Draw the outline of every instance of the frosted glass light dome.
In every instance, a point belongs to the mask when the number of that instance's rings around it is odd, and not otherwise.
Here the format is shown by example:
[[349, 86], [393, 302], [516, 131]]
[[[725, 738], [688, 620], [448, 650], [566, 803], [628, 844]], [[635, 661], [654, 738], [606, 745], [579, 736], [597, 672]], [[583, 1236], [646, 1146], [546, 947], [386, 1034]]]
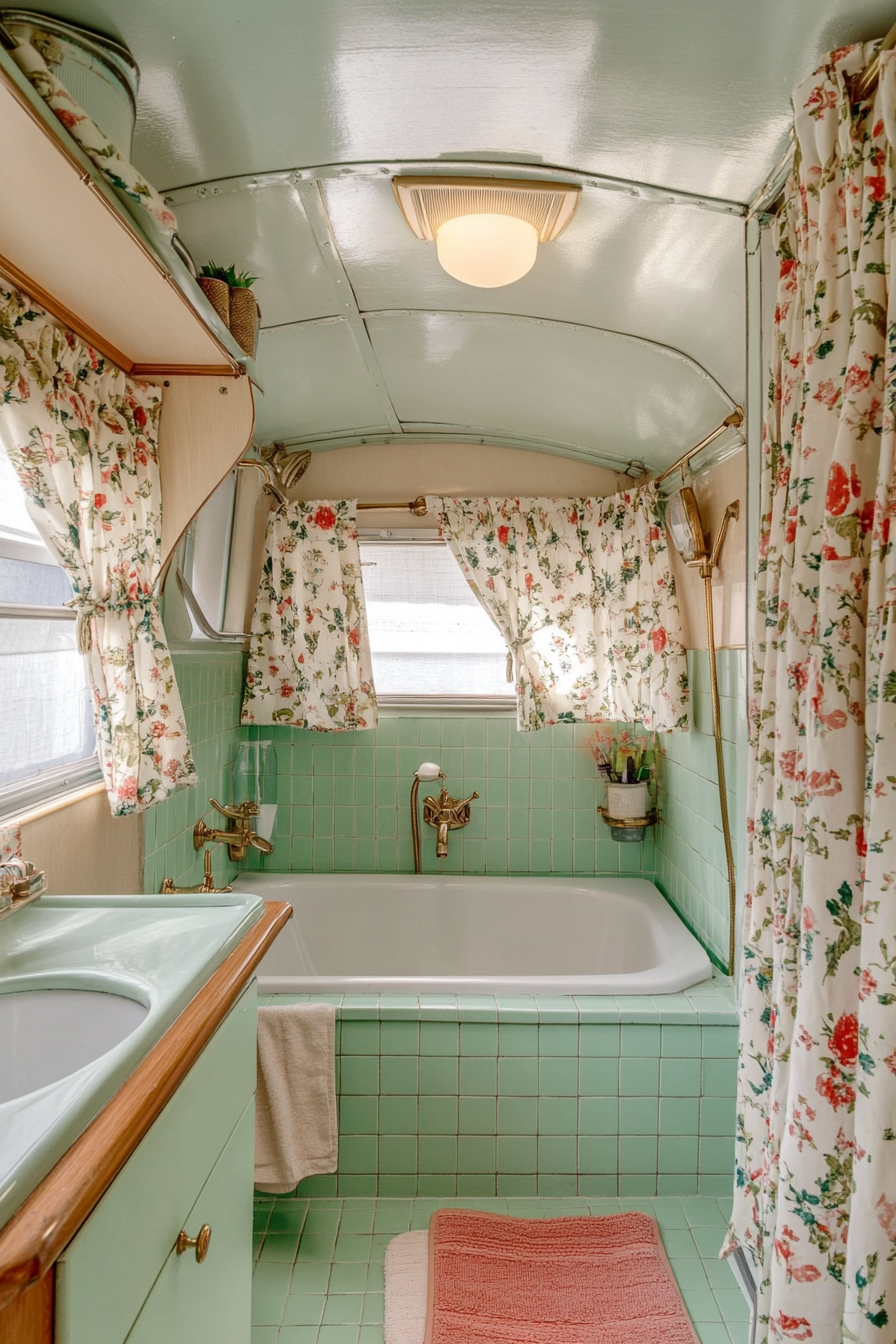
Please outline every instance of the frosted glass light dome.
[[479, 287], [499, 287], [515, 282], [530, 271], [535, 262], [538, 244], [538, 232], [526, 221], [504, 214], [483, 213], [463, 215], [449, 220], [440, 226], [436, 236], [438, 261], [446, 272], [463, 283]]

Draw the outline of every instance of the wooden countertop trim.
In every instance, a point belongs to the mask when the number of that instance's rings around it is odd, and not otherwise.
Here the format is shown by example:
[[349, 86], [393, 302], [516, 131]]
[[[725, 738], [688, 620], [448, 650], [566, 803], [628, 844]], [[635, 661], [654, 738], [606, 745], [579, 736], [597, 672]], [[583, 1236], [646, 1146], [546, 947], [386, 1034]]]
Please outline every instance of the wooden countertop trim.
[[293, 912], [286, 902], [267, 902], [265, 911], [101, 1111], [0, 1232], [0, 1310], [44, 1276], [84, 1222], [177, 1089], [228, 1012], [236, 1002], [257, 965]]

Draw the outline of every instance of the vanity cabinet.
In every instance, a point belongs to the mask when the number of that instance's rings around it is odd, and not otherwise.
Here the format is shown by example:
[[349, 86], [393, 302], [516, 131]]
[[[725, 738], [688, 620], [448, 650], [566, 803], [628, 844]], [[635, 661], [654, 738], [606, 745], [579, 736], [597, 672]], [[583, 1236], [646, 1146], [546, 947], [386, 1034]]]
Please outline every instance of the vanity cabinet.
[[[250, 1337], [252, 1201], [254, 1170], [254, 1098], [256, 1075], [256, 968], [293, 912], [288, 903], [248, 901], [258, 907], [233, 948], [200, 985], [116, 1090], [104, 1102], [51, 1169], [0, 1228], [0, 1344], [215, 1344], [247, 1344]], [[153, 908], [158, 948], [173, 949], [165, 915]], [[195, 1244], [205, 1224], [212, 1229], [206, 1256], [198, 1257]], [[175, 954], [174, 980], [184, 972]]]
[[[254, 1146], [254, 1099], [256, 1068], [256, 996], [254, 979], [228, 1014], [180, 1086], [56, 1264], [55, 1342], [63, 1344], [195, 1344], [198, 1339], [224, 1344], [247, 1344], [250, 1333], [252, 1202]], [[200, 1263], [195, 1245], [177, 1253], [178, 1233], [197, 1240], [204, 1224], [212, 1229], [207, 1251]]]

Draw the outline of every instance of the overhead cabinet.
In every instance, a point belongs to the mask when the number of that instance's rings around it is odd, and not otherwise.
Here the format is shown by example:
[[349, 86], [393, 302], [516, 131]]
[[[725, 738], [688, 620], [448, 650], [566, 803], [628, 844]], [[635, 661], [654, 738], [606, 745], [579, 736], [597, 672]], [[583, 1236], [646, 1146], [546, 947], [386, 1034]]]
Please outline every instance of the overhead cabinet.
[[21, 289], [128, 374], [164, 384], [160, 453], [165, 513], [162, 550], [166, 559], [188, 522], [251, 441], [255, 421], [249, 362], [205, 298], [187, 267], [166, 241], [149, 236], [4, 51], [0, 52], [0, 278]]

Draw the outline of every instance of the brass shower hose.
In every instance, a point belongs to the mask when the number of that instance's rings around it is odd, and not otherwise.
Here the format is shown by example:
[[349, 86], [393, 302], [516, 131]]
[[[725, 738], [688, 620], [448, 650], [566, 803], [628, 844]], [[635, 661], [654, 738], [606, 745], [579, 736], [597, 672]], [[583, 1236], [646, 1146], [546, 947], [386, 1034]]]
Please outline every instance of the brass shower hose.
[[721, 726], [721, 720], [715, 645], [711, 574], [704, 576], [704, 585], [711, 696], [720, 808], [726, 859], [729, 891], [729, 934], [727, 974], [734, 975], [735, 950], [736, 890], [735, 870], [727, 798], [727, 792]]
[[712, 594], [712, 573], [717, 565], [729, 521], [739, 517], [739, 500], [727, 507], [711, 556], [699, 567], [704, 586], [708, 657], [710, 673], [710, 686], [720, 808], [726, 859], [729, 894], [729, 913], [728, 976], [733, 975], [735, 964], [736, 886], [735, 868], [729, 818], [721, 723], [720, 699], [718, 685]]

